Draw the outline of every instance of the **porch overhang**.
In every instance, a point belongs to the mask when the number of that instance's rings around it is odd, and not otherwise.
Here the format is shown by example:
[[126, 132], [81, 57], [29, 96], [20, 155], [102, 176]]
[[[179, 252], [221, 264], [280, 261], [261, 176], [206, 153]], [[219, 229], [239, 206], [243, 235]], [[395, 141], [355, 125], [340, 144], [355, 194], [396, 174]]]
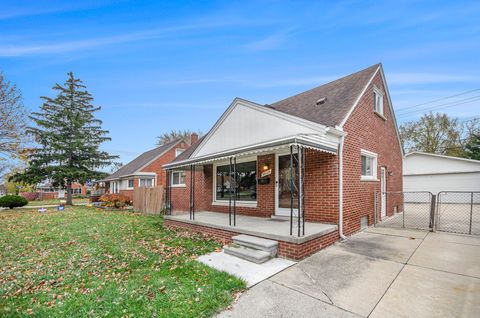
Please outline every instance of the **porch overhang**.
[[193, 164], [200, 165], [220, 160], [224, 160], [233, 157], [238, 157], [275, 151], [288, 148], [291, 146], [298, 146], [318, 151], [337, 155], [338, 151], [338, 141], [326, 138], [326, 136], [321, 134], [299, 134], [264, 142], [250, 145], [234, 149], [229, 149], [224, 151], [174, 162], [164, 165], [163, 168], [168, 169], [182, 168]]

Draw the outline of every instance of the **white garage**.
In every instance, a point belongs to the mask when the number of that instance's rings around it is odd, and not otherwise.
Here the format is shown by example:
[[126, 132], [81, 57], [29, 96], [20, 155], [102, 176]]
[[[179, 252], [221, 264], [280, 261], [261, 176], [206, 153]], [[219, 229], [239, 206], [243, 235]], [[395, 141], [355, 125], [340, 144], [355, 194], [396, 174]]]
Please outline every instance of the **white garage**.
[[406, 155], [403, 162], [403, 183], [404, 191], [428, 191], [435, 195], [441, 191], [480, 191], [480, 161], [441, 155], [418, 152], [413, 152]]

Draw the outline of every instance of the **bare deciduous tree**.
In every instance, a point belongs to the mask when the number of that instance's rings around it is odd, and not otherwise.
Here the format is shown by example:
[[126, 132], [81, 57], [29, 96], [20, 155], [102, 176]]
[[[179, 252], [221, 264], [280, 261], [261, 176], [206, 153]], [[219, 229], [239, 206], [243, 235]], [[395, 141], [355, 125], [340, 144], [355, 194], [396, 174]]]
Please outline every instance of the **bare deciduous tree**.
[[201, 131], [183, 130], [171, 130], [170, 132], [166, 132], [161, 135], [157, 137], [157, 145], [163, 145], [175, 140], [177, 140], [183, 138], [187, 138], [191, 136], [191, 134], [195, 133], [199, 135], [199, 136], [202, 134]]
[[400, 134], [404, 149], [407, 153], [413, 151], [417, 151], [462, 157], [466, 157], [466, 146], [474, 135], [479, 133], [479, 122], [475, 120], [461, 121], [457, 118], [452, 118], [445, 114], [435, 113], [424, 114], [419, 120], [405, 123], [400, 126]]
[[0, 165], [8, 158], [14, 157], [18, 155], [19, 149], [25, 137], [26, 119], [26, 112], [22, 102], [22, 97], [21, 92], [17, 89], [16, 85], [7, 80], [4, 76], [2, 72], [0, 72]]

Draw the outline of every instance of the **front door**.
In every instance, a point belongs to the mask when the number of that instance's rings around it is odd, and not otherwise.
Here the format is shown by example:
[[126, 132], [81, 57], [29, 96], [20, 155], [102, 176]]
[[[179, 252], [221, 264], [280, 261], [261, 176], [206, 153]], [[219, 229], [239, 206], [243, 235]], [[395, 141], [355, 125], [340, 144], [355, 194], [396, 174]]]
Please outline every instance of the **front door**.
[[386, 197], [387, 195], [386, 190], [387, 192], [386, 185], [386, 169], [385, 167], [381, 167], [381, 214], [382, 218], [386, 216]]
[[292, 172], [289, 153], [284, 155], [277, 155], [276, 160], [276, 180], [276, 215], [285, 216], [290, 216], [291, 210], [291, 187], [292, 175], [293, 177], [293, 199], [294, 216], [296, 216], [298, 212], [298, 203], [297, 174], [297, 160], [296, 162], [297, 155], [294, 154], [295, 159], [293, 161], [293, 170]]

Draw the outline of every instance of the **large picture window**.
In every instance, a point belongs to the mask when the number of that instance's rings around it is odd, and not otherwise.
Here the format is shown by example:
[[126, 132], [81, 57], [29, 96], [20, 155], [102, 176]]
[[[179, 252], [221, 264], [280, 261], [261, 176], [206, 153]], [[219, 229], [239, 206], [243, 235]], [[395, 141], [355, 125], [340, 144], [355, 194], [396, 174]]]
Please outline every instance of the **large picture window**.
[[230, 175], [230, 166], [228, 165], [216, 166], [216, 192], [215, 197], [216, 201], [229, 200], [230, 195], [230, 191], [234, 191], [236, 188], [236, 201], [256, 201], [256, 161], [249, 161], [251, 162], [236, 163], [236, 184], [235, 186], [233, 171]]

